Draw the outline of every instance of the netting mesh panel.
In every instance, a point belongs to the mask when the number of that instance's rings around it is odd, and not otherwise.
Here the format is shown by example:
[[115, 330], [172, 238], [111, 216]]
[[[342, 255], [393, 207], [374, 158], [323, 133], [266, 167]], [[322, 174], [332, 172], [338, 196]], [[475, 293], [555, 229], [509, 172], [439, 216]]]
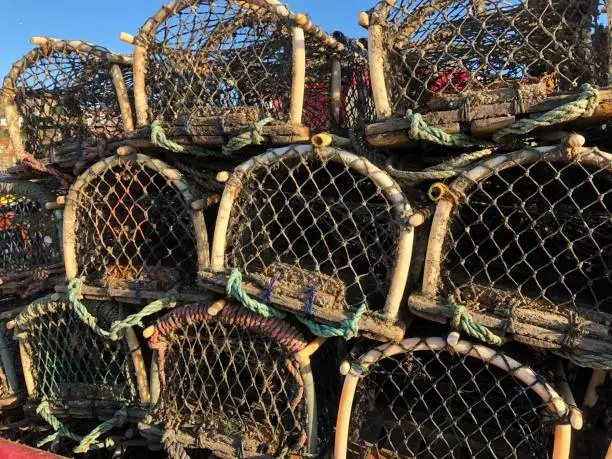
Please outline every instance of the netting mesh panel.
[[502, 305], [528, 305], [542, 307], [564, 306], [612, 313], [612, 283], [609, 264], [612, 259], [612, 194], [610, 190], [611, 176], [609, 167], [599, 168], [576, 162], [553, 162], [539, 160], [528, 164], [511, 163], [504, 167], [492, 171], [492, 175], [471, 187], [464, 201], [454, 212], [443, 252], [442, 278], [444, 291], [466, 301], [475, 301], [491, 307]]
[[195, 277], [198, 268], [196, 236], [190, 206], [174, 181], [169, 179], [147, 161], [138, 159], [127, 159], [103, 168], [76, 193], [68, 204], [76, 208], [75, 234], [78, 270], [79, 276], [94, 285], [109, 286], [132, 285], [136, 282], [143, 287], [158, 288], [169, 288], [179, 281]]
[[351, 68], [343, 68], [342, 100], [341, 115], [341, 128], [345, 130], [350, 136], [352, 132], [364, 133], [366, 125], [376, 121], [376, 116], [374, 102], [371, 94], [372, 90], [367, 60], [362, 61], [354, 61]]
[[[34, 399], [65, 402], [75, 400], [112, 401], [134, 403], [138, 402], [136, 377], [131, 355], [125, 340], [113, 341], [101, 337], [80, 320], [69, 303], [60, 301], [49, 303], [46, 312], [28, 321], [25, 331], [27, 335], [26, 342], [31, 355], [32, 370], [35, 386]], [[93, 315], [97, 317], [99, 325], [108, 327], [112, 321], [121, 318], [118, 305], [111, 303], [88, 303], [88, 308]]]
[[43, 160], [51, 158], [54, 152], [75, 143], [87, 144], [99, 141], [115, 139], [125, 132], [117, 96], [110, 73], [110, 64], [97, 54], [79, 51], [68, 45], [62, 48], [42, 47], [26, 58], [25, 68], [20, 72], [15, 82], [16, 94], [15, 101], [23, 121], [21, 128], [23, 133], [26, 151]]
[[391, 103], [397, 111], [426, 106], [427, 102], [433, 95], [456, 94], [470, 90], [493, 89], [510, 86], [518, 82], [537, 82], [547, 75], [560, 90], [572, 89], [582, 82], [607, 84], [608, 64], [607, 37], [607, 17], [599, 0], [400, 0], [390, 8], [381, 2], [380, 9], [390, 9], [382, 19], [388, 21], [385, 42], [389, 55], [387, 78]]
[[44, 203], [34, 201], [16, 192], [8, 194], [0, 193], [0, 276], [15, 274], [62, 262], [56, 223], [53, 213], [44, 210]]
[[547, 406], [534, 391], [509, 373], [479, 359], [443, 351], [420, 351], [397, 355], [378, 362], [360, 382], [353, 406], [348, 445], [349, 457], [390, 457], [434, 459], [459, 458], [547, 458], [552, 444], [553, 418], [547, 410]]
[[247, 173], [232, 209], [228, 238], [227, 264], [249, 273], [262, 273], [268, 266], [281, 264], [295, 267], [315, 274], [315, 289], [324, 286], [329, 278], [341, 281], [344, 285], [346, 306], [357, 307], [365, 301], [373, 308], [383, 305], [393, 271], [400, 223], [392, 203], [382, 189], [368, 177], [351, 168], [355, 163], [366, 161], [356, 156], [343, 156], [335, 151], [328, 157], [321, 157], [311, 152], [290, 152], [268, 164], [256, 157], [256, 166]]
[[[158, 324], [160, 346], [151, 345], [158, 350], [161, 386], [160, 399], [154, 414], [156, 420], [200, 439], [205, 448], [209, 440], [254, 453], [277, 456], [284, 450], [300, 451], [306, 446], [306, 412], [303, 380], [291, 355], [307, 344], [296, 329], [276, 319], [265, 319], [238, 306], [228, 305], [214, 318], [207, 314], [207, 307], [189, 306], [170, 314]], [[159, 338], [154, 335], [152, 343]]]
[[281, 18], [260, 7], [232, 0], [202, 1], [192, 6], [186, 6], [189, 2], [180, 3], [178, 7], [183, 7], [156, 28], [155, 37], [148, 50], [148, 77], [149, 105], [154, 117], [170, 122], [195, 112], [200, 113], [215, 107], [253, 106], [259, 108], [263, 114], [269, 113], [275, 118], [286, 122], [290, 104], [291, 70], [291, 30], [281, 22]]

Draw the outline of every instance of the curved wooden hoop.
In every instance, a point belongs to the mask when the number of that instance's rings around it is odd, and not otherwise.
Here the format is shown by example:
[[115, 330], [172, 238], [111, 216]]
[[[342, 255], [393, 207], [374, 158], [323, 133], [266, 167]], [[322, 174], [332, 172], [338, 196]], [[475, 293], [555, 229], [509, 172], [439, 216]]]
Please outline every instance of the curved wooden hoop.
[[66, 198], [66, 204], [64, 212], [63, 231], [63, 238], [64, 256], [67, 280], [70, 281], [79, 275], [77, 248], [76, 220], [79, 204], [83, 195], [82, 190], [106, 171], [129, 162], [135, 162], [158, 173], [174, 186], [184, 199], [191, 215], [195, 234], [197, 253], [198, 270], [207, 269], [210, 263], [208, 236], [202, 209], [195, 210], [191, 204], [196, 200], [190, 186], [179, 171], [161, 161], [142, 154], [132, 154], [125, 156], [112, 156], [100, 161], [92, 166], [78, 178], [72, 186]]
[[[510, 373], [532, 390], [541, 398], [551, 412], [563, 418], [569, 412], [569, 408], [560, 395], [548, 384], [540, 381], [533, 370], [491, 348], [461, 340], [455, 346], [449, 347], [445, 338], [437, 337], [424, 338], [408, 338], [398, 344], [391, 343], [378, 346], [362, 356], [358, 359], [359, 365], [366, 370], [371, 366], [388, 357], [410, 352], [431, 351], [442, 351], [448, 349], [453, 352], [479, 359]], [[336, 428], [335, 447], [334, 459], [346, 459], [351, 415], [355, 392], [360, 379], [359, 374], [349, 373], [345, 379], [339, 406]], [[568, 459], [571, 434], [571, 425], [559, 425], [555, 430], [555, 441], [553, 459]]]
[[[369, 178], [376, 185], [382, 189], [386, 197], [392, 202], [397, 218], [403, 219], [412, 212], [410, 205], [400, 188], [388, 174], [364, 158], [343, 150], [336, 149], [331, 147], [317, 148], [311, 145], [300, 145], [271, 150], [247, 161], [236, 168], [227, 183], [220, 203], [213, 241], [211, 261], [211, 270], [218, 273], [225, 269], [225, 256], [229, 223], [233, 205], [243, 185], [244, 177], [259, 167], [271, 165], [281, 160], [309, 154], [314, 157], [338, 162], [349, 167], [354, 171]], [[393, 320], [397, 318], [407, 279], [411, 261], [414, 233], [411, 227], [402, 228], [397, 242], [396, 259], [390, 286], [383, 313], [388, 319]]]

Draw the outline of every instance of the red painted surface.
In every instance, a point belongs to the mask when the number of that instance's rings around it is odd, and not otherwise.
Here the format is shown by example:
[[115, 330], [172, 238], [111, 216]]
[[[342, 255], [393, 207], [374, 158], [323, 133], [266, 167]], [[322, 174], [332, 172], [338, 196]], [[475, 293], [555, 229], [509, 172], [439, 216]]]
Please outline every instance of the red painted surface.
[[32, 448], [0, 438], [0, 459], [66, 459], [63, 457], [40, 450]]

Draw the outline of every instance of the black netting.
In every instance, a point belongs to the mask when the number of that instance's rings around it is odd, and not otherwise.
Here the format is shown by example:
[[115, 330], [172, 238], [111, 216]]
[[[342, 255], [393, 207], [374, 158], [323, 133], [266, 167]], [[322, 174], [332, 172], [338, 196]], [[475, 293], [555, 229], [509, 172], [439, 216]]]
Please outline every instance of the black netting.
[[183, 181], [179, 173], [160, 162], [143, 156], [138, 157], [112, 158], [93, 167], [88, 173], [86, 183], [73, 187], [67, 201], [74, 214], [74, 220], [66, 223], [74, 226], [74, 233], [78, 271], [77, 275], [93, 285], [113, 287], [123, 286], [168, 289], [180, 281], [194, 279], [198, 270], [197, 237], [202, 237], [207, 241], [206, 235], [196, 235], [188, 192], [189, 188]]
[[444, 350], [430, 350], [415, 352], [410, 351], [381, 360], [371, 368], [360, 382], [354, 402], [349, 433], [348, 457], [455, 458], [549, 458], [552, 445], [553, 424], [558, 418], [547, 410], [555, 396], [549, 393], [549, 399], [544, 401], [527, 385], [514, 376], [513, 372], [500, 369], [489, 363], [491, 359], [481, 359]]
[[[25, 336], [20, 338], [28, 351], [31, 361], [31, 371], [35, 387], [33, 396], [34, 400], [47, 400], [51, 402], [88, 401], [100, 401], [128, 403], [138, 403], [138, 386], [131, 354], [126, 340], [112, 341], [100, 336], [81, 320], [70, 303], [60, 300], [48, 302], [27, 319], [18, 322], [20, 330]], [[99, 325], [106, 328], [115, 320], [119, 320], [122, 316], [121, 307], [115, 303], [98, 303], [92, 302], [87, 304], [88, 309], [96, 318]]]
[[294, 327], [277, 319], [265, 319], [238, 306], [228, 305], [215, 317], [209, 315], [205, 306], [188, 306], [174, 311], [158, 322], [156, 334], [151, 338], [151, 348], [158, 350], [159, 377], [161, 384], [160, 399], [154, 411], [154, 419], [164, 424], [167, 429], [178, 430], [192, 438], [185, 446], [215, 449], [221, 445], [240, 451], [276, 457], [283, 452], [304, 453], [308, 445], [308, 404], [312, 402], [297, 363], [291, 355], [306, 346], [305, 338]]
[[[382, 308], [395, 266], [397, 243], [401, 228], [396, 205], [386, 192], [401, 194], [391, 180], [386, 190], [355, 168], [366, 164], [366, 159], [334, 151], [328, 157], [311, 152], [290, 150], [271, 161], [264, 155], [255, 159], [255, 165], [245, 176], [232, 208], [230, 225], [227, 236], [227, 264], [250, 274], [266, 276], [268, 280], [274, 279], [275, 288], [280, 289], [282, 284], [303, 291], [298, 296], [306, 297], [325, 292], [335, 298], [336, 307], [357, 307], [366, 302], [372, 308]], [[374, 173], [369, 162], [368, 171]]]
[[[111, 64], [108, 60], [106, 49], [80, 45], [74, 46], [70, 43], [53, 40], [51, 44], [42, 46], [34, 50], [18, 63], [21, 67], [14, 77], [15, 101], [19, 114], [23, 119], [21, 126], [25, 150], [44, 162], [58, 160], [69, 151], [78, 154], [88, 145], [118, 138], [125, 132], [118, 100], [110, 70]], [[127, 66], [121, 65], [127, 84], [131, 86], [131, 72]]]
[[442, 278], [444, 291], [464, 301], [475, 301], [492, 308], [502, 305], [521, 305], [546, 308], [566, 307], [612, 313], [612, 284], [609, 264], [612, 257], [611, 223], [612, 195], [610, 191], [610, 163], [596, 166], [580, 162], [552, 161], [542, 158], [534, 162], [511, 161], [500, 167], [491, 169], [489, 177], [477, 182], [470, 182], [464, 199], [454, 212], [443, 252]]
[[384, 47], [387, 54], [386, 75], [390, 100], [395, 111], [425, 107], [432, 96], [464, 93], [468, 91], [509, 87], [517, 83], [537, 82], [546, 77], [557, 90], [569, 90], [584, 82], [604, 85], [608, 83], [608, 22], [602, 0], [401, 0], [396, 2], [381, 2], [377, 7], [380, 22], [385, 29]]

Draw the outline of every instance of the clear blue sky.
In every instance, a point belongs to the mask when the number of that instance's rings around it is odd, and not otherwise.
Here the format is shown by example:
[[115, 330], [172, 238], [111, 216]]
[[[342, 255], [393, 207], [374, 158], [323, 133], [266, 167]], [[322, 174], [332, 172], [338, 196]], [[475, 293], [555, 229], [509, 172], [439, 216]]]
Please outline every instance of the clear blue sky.
[[[119, 52], [131, 52], [131, 47], [119, 41], [118, 36], [121, 31], [135, 34], [140, 27], [165, 1], [124, 0], [0, 0], [2, 7], [0, 15], [0, 41], [2, 45], [0, 53], [0, 74], [2, 78], [8, 71], [11, 64], [32, 48], [28, 41], [31, 36], [46, 36], [69, 39], [81, 39], [93, 42]], [[329, 31], [340, 30], [351, 36], [362, 36], [366, 32], [357, 25], [358, 12], [371, 8], [376, 0], [288, 0], [288, 4], [294, 12], [307, 12], [318, 25]]]

